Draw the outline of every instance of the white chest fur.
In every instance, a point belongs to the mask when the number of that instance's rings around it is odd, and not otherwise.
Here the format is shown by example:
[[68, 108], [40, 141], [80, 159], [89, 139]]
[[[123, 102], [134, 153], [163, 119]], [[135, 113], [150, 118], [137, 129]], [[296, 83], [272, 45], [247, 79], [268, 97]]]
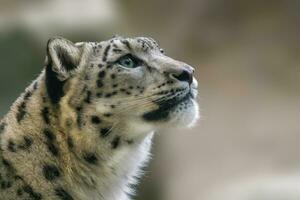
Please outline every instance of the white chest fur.
[[112, 159], [105, 164], [105, 166], [95, 173], [93, 175], [93, 179], [98, 187], [94, 188], [83, 187], [78, 185], [73, 188], [75, 192], [79, 199], [86, 200], [129, 200], [127, 193], [128, 194], [133, 194], [134, 192], [130, 185], [133, 185], [137, 183], [138, 179], [142, 174], [141, 168], [146, 164], [150, 157], [151, 143], [152, 143], [153, 133], [149, 133], [144, 139], [130, 146], [124, 147], [120, 149]]

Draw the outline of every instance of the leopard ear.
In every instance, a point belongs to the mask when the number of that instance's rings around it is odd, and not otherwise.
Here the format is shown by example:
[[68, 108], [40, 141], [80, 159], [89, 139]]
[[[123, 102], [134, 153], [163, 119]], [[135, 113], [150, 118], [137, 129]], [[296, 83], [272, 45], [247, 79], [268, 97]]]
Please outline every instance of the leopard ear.
[[64, 89], [65, 84], [71, 75], [75, 73], [82, 59], [82, 54], [84, 47], [77, 46], [70, 41], [63, 38], [53, 38], [48, 41], [47, 46], [47, 54], [46, 61], [45, 78], [46, 88], [51, 102], [55, 104], [59, 103], [60, 99], [64, 96], [66, 92]]
[[82, 52], [80, 48], [70, 41], [66, 39], [58, 37], [49, 40], [47, 44], [47, 65], [51, 65], [53, 72], [55, 72], [60, 80], [65, 80], [70, 77], [70, 76], [78, 66], [80, 62]]

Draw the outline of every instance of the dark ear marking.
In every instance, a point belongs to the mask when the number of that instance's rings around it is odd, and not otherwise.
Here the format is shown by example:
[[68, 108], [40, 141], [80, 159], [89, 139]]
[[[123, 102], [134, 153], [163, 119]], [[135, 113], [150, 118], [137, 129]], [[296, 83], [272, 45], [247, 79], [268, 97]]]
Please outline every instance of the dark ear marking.
[[58, 103], [64, 95], [63, 88], [66, 80], [71, 76], [71, 72], [75, 70], [79, 64], [81, 56], [81, 50], [74, 44], [70, 41], [62, 38], [53, 38], [48, 41], [47, 46], [47, 52], [46, 75], [46, 86], [49, 97], [52, 103]]
[[60, 47], [57, 47], [58, 54], [57, 54], [60, 61], [63, 67], [64, 67], [66, 71], [70, 71], [75, 69], [77, 67], [76, 65], [69, 54], [66, 51], [66, 50]]
[[46, 86], [49, 97], [52, 103], [57, 104], [64, 95], [63, 88], [64, 85], [66, 81], [62, 81], [58, 79], [57, 74], [57, 73], [52, 70], [51, 64], [48, 64], [46, 67]]

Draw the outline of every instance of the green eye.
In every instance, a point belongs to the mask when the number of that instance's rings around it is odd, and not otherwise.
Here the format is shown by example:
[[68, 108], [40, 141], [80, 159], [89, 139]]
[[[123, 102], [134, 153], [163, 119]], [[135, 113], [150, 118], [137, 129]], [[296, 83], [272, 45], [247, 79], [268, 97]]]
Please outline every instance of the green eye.
[[121, 65], [124, 67], [129, 68], [134, 68], [135, 66], [135, 65], [132, 59], [128, 58], [124, 58], [126, 59], [121, 59], [119, 63]]
[[129, 68], [134, 68], [138, 67], [141, 63], [141, 61], [140, 60], [136, 58], [131, 55], [126, 55], [122, 57], [117, 61], [117, 64], [121, 65], [122, 67]]

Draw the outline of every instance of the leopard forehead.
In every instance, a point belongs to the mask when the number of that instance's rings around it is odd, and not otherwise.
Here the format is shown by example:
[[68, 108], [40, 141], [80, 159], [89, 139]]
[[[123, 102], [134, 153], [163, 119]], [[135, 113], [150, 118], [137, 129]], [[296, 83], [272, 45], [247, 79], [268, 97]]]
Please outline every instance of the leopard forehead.
[[154, 54], [164, 53], [164, 51], [154, 39], [149, 37], [140, 37], [130, 38], [116, 37], [105, 41], [97, 42], [84, 42], [76, 43], [77, 46], [81, 46], [85, 44], [89, 45], [92, 49], [92, 53], [94, 57], [91, 61], [100, 59], [103, 63], [106, 63], [119, 56], [124, 55], [129, 53], [134, 54], [136, 54], [142, 57], [145, 56], [155, 53]]
[[117, 53], [125, 47], [127, 50], [136, 51], [142, 51], [147, 53], [150, 50], [162, 51], [163, 50], [159, 48], [159, 44], [153, 38], [149, 37], [144, 37], [126, 38], [118, 36], [108, 40], [99, 42], [88, 42], [93, 48], [94, 52], [99, 53], [103, 46], [111, 46], [108, 48], [111, 48], [113, 52]]

